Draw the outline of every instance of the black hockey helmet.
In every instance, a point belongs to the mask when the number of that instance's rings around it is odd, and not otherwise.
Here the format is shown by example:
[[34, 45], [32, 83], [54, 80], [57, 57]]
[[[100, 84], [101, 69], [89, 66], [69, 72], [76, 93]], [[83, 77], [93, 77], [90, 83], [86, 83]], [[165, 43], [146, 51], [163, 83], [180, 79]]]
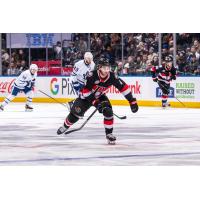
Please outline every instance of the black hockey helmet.
[[165, 62], [172, 62], [173, 60], [174, 59], [170, 56], [166, 56], [165, 58]]
[[171, 70], [172, 66], [173, 58], [172, 56], [167, 56], [165, 57], [165, 61], [166, 65], [165, 63], [165, 68], [167, 71]]
[[98, 63], [98, 67], [105, 66], [110, 66], [109, 59], [108, 59], [104, 57], [103, 57], [101, 58], [100, 58]]

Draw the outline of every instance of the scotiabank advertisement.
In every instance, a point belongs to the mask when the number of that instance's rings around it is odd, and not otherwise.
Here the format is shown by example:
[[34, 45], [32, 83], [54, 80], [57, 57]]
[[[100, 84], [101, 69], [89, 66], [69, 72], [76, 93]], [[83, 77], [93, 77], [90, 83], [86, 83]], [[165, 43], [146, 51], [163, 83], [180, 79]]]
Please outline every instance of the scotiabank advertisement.
[[[71, 84], [71, 80], [69, 76], [63, 77], [58, 77], [37, 77], [36, 82], [35, 93], [35, 97], [42, 98], [49, 98], [38, 91], [40, 90], [55, 98], [76, 98], [76, 94]], [[189, 102], [200, 102], [200, 77], [179, 77], [176, 81], [172, 81], [171, 84], [169, 98], [173, 99], [176, 97], [182, 101]], [[159, 101], [162, 93], [157, 83], [153, 82], [151, 77], [121, 77], [128, 85], [133, 95], [139, 100]], [[0, 97], [4, 97], [10, 93], [12, 88], [12, 85], [16, 77], [0, 77]], [[124, 100], [123, 96], [116, 88], [112, 86], [112, 87], [108, 89], [107, 93], [108, 97], [112, 100]], [[24, 96], [24, 94], [20, 92], [19, 97]]]

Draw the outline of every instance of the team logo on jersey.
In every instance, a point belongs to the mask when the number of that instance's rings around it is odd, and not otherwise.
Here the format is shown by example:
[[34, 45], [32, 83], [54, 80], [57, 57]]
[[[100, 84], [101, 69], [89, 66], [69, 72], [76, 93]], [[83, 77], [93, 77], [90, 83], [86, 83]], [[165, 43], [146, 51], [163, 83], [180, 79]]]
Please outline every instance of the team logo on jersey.
[[81, 108], [79, 106], [75, 106], [75, 110], [77, 113], [81, 113]]

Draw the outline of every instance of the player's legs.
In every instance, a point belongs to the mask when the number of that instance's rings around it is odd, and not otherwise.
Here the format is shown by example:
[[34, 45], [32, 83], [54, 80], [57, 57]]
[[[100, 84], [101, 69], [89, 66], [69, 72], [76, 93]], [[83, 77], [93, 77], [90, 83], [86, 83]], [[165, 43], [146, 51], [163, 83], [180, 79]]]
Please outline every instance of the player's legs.
[[32, 90], [28, 88], [27, 90], [27, 87], [24, 91], [25, 95], [26, 95], [27, 99], [25, 107], [26, 112], [27, 111], [32, 111], [33, 109], [31, 105], [32, 103], [33, 94], [33, 90]]
[[113, 130], [113, 124], [114, 120], [113, 117], [113, 113], [112, 106], [107, 96], [103, 95], [104, 96], [100, 97], [101, 109], [100, 107], [101, 111], [99, 112], [102, 112], [104, 116], [104, 124], [106, 136], [107, 140], [108, 138], [109, 143], [113, 143], [113, 145], [116, 139], [116, 137], [112, 134]]
[[17, 95], [20, 91], [21, 90], [15, 87], [14, 86], [11, 92], [12, 93], [8, 95], [4, 100], [0, 107], [0, 110], [3, 111], [5, 106], [11, 102]]
[[65, 133], [68, 128], [79, 120], [79, 118], [83, 117], [85, 113], [91, 106], [91, 104], [86, 100], [82, 100], [84, 99], [77, 98], [74, 102], [70, 112], [68, 116], [66, 118], [62, 127], [61, 127], [57, 130], [57, 134], [59, 135]]
[[167, 101], [168, 100], [168, 96], [169, 92], [170, 84], [167, 84], [164, 82], [159, 83], [161, 82], [158, 83], [162, 91], [162, 107], [166, 107], [170, 105]]

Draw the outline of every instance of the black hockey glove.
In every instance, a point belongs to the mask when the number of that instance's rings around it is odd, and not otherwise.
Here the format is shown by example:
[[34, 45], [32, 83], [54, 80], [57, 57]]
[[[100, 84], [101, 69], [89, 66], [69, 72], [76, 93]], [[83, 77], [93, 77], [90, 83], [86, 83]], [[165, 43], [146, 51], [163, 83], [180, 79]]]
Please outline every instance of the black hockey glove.
[[176, 80], [176, 76], [172, 75], [170, 78], [170, 81], [175, 80]]
[[158, 78], [156, 77], [152, 79], [154, 80], [152, 81], [157, 82], [158, 80]]
[[134, 114], [135, 113], [138, 111], [139, 108], [136, 100], [134, 97], [133, 101], [129, 102], [130, 104], [131, 110]]

